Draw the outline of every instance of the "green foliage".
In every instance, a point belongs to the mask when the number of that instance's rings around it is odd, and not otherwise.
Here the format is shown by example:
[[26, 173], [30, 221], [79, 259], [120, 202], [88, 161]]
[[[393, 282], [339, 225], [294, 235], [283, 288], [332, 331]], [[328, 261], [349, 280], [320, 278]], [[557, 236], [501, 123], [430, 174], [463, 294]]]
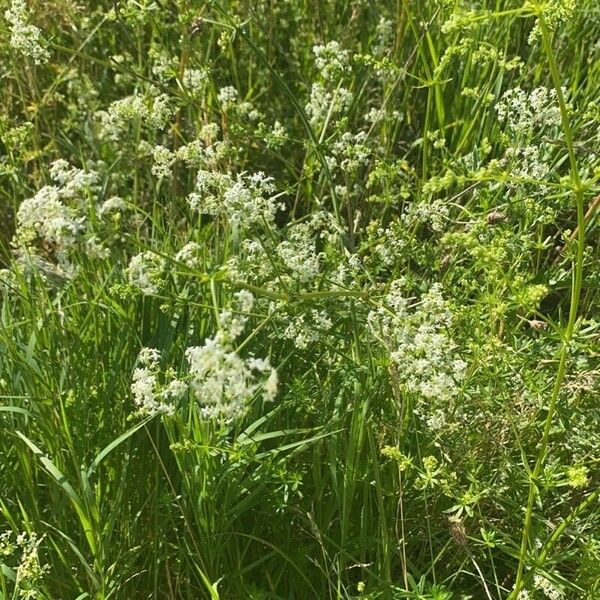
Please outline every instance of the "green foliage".
[[573, 1], [254, 1], [125, 0], [96, 2], [0, 0], [0, 196], [0, 598], [81, 599], [470, 599], [597, 598], [600, 593], [599, 284], [600, 143], [598, 9], [593, 0]]

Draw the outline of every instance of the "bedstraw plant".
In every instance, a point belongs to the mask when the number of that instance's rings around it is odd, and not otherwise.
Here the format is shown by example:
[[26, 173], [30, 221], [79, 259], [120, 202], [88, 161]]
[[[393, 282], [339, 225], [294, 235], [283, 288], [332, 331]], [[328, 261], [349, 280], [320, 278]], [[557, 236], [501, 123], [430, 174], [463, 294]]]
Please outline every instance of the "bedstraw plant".
[[598, 320], [600, 176], [600, 10], [595, 0], [281, 0], [97, 0], [0, 0], [0, 600], [254, 599], [593, 600], [600, 598], [600, 324]]

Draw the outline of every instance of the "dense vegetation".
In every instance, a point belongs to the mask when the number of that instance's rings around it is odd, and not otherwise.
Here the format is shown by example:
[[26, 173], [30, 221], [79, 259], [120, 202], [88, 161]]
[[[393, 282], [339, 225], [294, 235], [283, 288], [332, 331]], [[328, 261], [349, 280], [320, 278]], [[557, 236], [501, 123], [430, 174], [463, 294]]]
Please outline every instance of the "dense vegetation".
[[1, 0], [0, 46], [0, 599], [383, 599], [600, 599], [600, 323], [598, 319], [600, 170], [600, 9], [596, 0], [221, 0], [97, 0]]

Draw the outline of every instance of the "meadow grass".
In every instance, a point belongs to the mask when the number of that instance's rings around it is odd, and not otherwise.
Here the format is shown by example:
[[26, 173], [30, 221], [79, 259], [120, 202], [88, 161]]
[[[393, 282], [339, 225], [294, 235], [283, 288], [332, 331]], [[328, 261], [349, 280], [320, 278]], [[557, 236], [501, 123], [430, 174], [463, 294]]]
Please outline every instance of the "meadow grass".
[[600, 598], [600, 324], [598, 320], [600, 176], [600, 9], [594, 0], [392, 0], [373, 3], [363, 0], [98, 0], [0, 0], [0, 98], [0, 599], [256, 599], [508, 600]]

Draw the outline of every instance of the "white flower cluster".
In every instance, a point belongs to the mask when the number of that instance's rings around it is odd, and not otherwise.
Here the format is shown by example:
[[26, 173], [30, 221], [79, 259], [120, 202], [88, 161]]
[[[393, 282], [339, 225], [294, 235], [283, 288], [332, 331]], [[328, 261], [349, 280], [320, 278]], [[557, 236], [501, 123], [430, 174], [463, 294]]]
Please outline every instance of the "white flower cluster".
[[226, 265], [228, 277], [235, 282], [258, 282], [264, 280], [272, 280], [274, 276], [273, 265], [265, 247], [258, 240], [246, 238], [241, 242], [239, 251], [228, 260]]
[[390, 224], [387, 228], [377, 227], [377, 234], [380, 239], [375, 246], [375, 251], [378, 257], [385, 266], [391, 266], [397, 262], [406, 246], [405, 229], [402, 222], [396, 221]]
[[[577, 6], [576, 0], [549, 0], [542, 5], [546, 27], [552, 31], [572, 18]], [[542, 38], [542, 34], [540, 24], [538, 19], [529, 36], [528, 41], [531, 45]]]
[[419, 202], [415, 201], [409, 204], [407, 209], [402, 216], [402, 220], [406, 225], [411, 226], [417, 223], [427, 224], [434, 232], [442, 232], [446, 227], [449, 220], [449, 210], [443, 199], [433, 199]]
[[98, 210], [98, 215], [102, 217], [115, 213], [124, 212], [128, 207], [126, 202], [121, 198], [117, 196], [112, 196], [104, 201]]
[[340, 77], [349, 71], [350, 55], [348, 51], [341, 48], [339, 42], [335, 41], [331, 41], [325, 45], [315, 45], [313, 48], [313, 53], [315, 57], [315, 64], [320, 74], [324, 80], [329, 81]]
[[539, 182], [546, 180], [553, 169], [555, 149], [545, 138], [539, 139], [540, 134], [558, 136], [561, 123], [561, 115], [556, 90], [543, 87], [538, 87], [528, 93], [519, 88], [508, 90], [502, 97], [496, 108], [499, 120], [506, 125], [506, 137], [509, 143], [502, 164], [508, 167], [508, 171], [516, 177], [535, 180], [536, 187], [527, 191], [533, 196], [544, 197], [548, 187]]
[[189, 363], [191, 386], [199, 403], [201, 415], [207, 419], [215, 419], [222, 422], [230, 422], [246, 413], [248, 401], [262, 388], [264, 400], [273, 400], [277, 392], [278, 381], [276, 370], [270, 366], [268, 358], [241, 358], [233, 347], [233, 342], [242, 332], [247, 320], [247, 313], [252, 310], [254, 300], [251, 293], [244, 291], [236, 294], [236, 311], [223, 311], [220, 316], [220, 329], [214, 337], [206, 339], [203, 345], [187, 348], [186, 357]]
[[202, 91], [205, 85], [209, 80], [209, 73], [207, 69], [189, 69], [189, 68], [184, 71], [182, 83], [187, 92], [194, 95]]
[[254, 225], [261, 224], [270, 226], [274, 221], [277, 211], [283, 208], [283, 204], [277, 201], [277, 196], [273, 195], [275, 190], [273, 179], [260, 172], [249, 175], [242, 173], [235, 177], [214, 171], [201, 170], [197, 173], [195, 191], [187, 197], [191, 208], [205, 214], [217, 216], [225, 216], [230, 224], [243, 228], [248, 228]]
[[[518, 177], [527, 178], [539, 181], [543, 181], [551, 171], [551, 166], [546, 156], [546, 150], [545, 145], [528, 145], [521, 148], [515, 147], [509, 147], [506, 151], [505, 156], [512, 174]], [[548, 187], [542, 185], [538, 191], [543, 193]]]
[[152, 251], [145, 251], [132, 257], [126, 270], [129, 283], [139, 289], [145, 295], [155, 295], [159, 293], [164, 281], [164, 274], [166, 267], [166, 261], [159, 255]]
[[206, 339], [203, 345], [188, 348], [185, 353], [189, 366], [189, 383], [177, 378], [172, 370], [162, 373], [159, 364], [162, 356], [158, 350], [151, 348], [143, 348], [138, 357], [137, 366], [132, 375], [131, 391], [138, 415], [149, 416], [160, 414], [170, 416], [175, 414], [175, 401], [191, 389], [194, 393], [199, 405], [200, 414], [206, 419], [214, 419], [220, 422], [229, 422], [241, 416], [246, 412], [248, 401], [261, 390], [265, 400], [273, 400], [277, 392], [278, 383], [277, 372], [270, 364], [268, 358], [240, 357], [232, 345], [242, 333], [255, 300], [250, 292], [242, 291], [235, 294], [235, 309], [223, 310], [219, 316], [219, 329], [214, 337]]
[[34, 196], [23, 201], [17, 212], [17, 229], [14, 241], [18, 246], [26, 246], [38, 239], [50, 244], [54, 244], [61, 250], [75, 243], [77, 234], [84, 229], [83, 223], [84, 217], [78, 217], [74, 209], [65, 205], [61, 200], [59, 189], [54, 186], [44, 186]]
[[149, 107], [145, 116], [145, 122], [150, 128], [158, 130], [163, 129], [167, 124], [169, 120], [173, 115], [175, 111], [170, 98], [167, 94], [162, 93], [153, 96]]
[[185, 394], [188, 388], [186, 383], [174, 377], [165, 385], [159, 382], [160, 370], [159, 366], [161, 355], [158, 350], [151, 348], [143, 348], [139, 353], [137, 361], [139, 366], [134, 371], [132, 379], [131, 390], [138, 414], [145, 417], [160, 414], [171, 416], [175, 414], [175, 406], [173, 402]]
[[87, 256], [93, 259], [107, 259], [110, 255], [110, 250], [100, 241], [98, 235], [93, 235], [87, 239], [85, 243], [85, 249]]
[[172, 78], [177, 71], [178, 67], [178, 62], [176, 58], [170, 55], [171, 54], [163, 49], [157, 49], [156, 47], [152, 47], [148, 52], [148, 56], [152, 61], [152, 65], [151, 70], [158, 80], [165, 82]]
[[0, 534], [0, 558], [8, 558], [20, 551], [20, 560], [15, 572], [15, 593], [11, 596], [14, 598], [18, 597], [24, 599], [40, 599], [44, 597], [40, 589], [43, 577], [49, 572], [50, 568], [48, 564], [41, 564], [39, 556], [39, 547], [43, 538], [38, 538], [35, 533], [28, 534], [24, 532], [17, 535], [15, 541], [12, 541], [12, 532], [8, 531]]
[[339, 140], [332, 145], [331, 151], [331, 155], [327, 156], [328, 166], [332, 172], [337, 168], [345, 172], [354, 170], [361, 166], [368, 165], [372, 151], [370, 147], [366, 145], [367, 135], [366, 131], [355, 134], [348, 132], [344, 132]]
[[[231, 281], [256, 284], [273, 291], [279, 290], [283, 287], [293, 287], [297, 292], [299, 283], [302, 287], [312, 282], [323, 272], [325, 253], [318, 251], [317, 244], [321, 239], [324, 247], [339, 244], [338, 227], [332, 216], [324, 212], [316, 212], [310, 219], [292, 222], [287, 228], [272, 232], [271, 240], [246, 239], [242, 240], [238, 252], [227, 261], [227, 272]], [[276, 236], [283, 238], [278, 244]]]
[[313, 126], [334, 122], [336, 116], [343, 112], [352, 102], [352, 93], [345, 87], [339, 85], [339, 81], [350, 71], [350, 55], [348, 51], [343, 49], [337, 41], [332, 41], [324, 45], [315, 45], [312, 50], [315, 57], [315, 64], [320, 75], [321, 81], [315, 81], [312, 85], [309, 100], [304, 108]]
[[188, 242], [175, 254], [175, 260], [182, 263], [189, 268], [193, 269], [196, 268], [200, 268], [202, 263], [202, 248], [197, 242]]
[[17, 287], [18, 284], [14, 270], [7, 268], [2, 268], [0, 271], [0, 290], [2, 293], [6, 293], [10, 290]]
[[81, 200], [82, 191], [93, 190], [99, 181], [99, 176], [97, 172], [93, 171], [86, 171], [73, 166], [63, 159], [59, 159], [50, 164], [50, 177], [58, 184], [61, 197], [65, 199]]
[[311, 281], [320, 273], [320, 256], [317, 252], [315, 241], [313, 234], [313, 228], [307, 223], [297, 223], [289, 228], [287, 235], [287, 239], [279, 243], [275, 250], [277, 255], [282, 261], [286, 269], [294, 280], [304, 283]]
[[194, 140], [189, 143], [178, 148], [176, 154], [177, 159], [185, 161], [189, 166], [206, 170], [218, 170], [218, 166], [220, 159], [225, 158], [230, 150], [230, 142], [226, 140], [217, 140], [219, 133], [219, 127], [214, 122], [203, 126], [198, 135], [198, 139]]
[[58, 258], [62, 261], [66, 260], [66, 251], [75, 245], [81, 233], [85, 231], [86, 209], [85, 195], [94, 188], [99, 176], [94, 172], [88, 172], [72, 167], [65, 160], [58, 160], [51, 165], [50, 172], [52, 179], [58, 184], [45, 186], [32, 197], [24, 200], [20, 205], [17, 212], [17, 228], [12, 242], [21, 249], [29, 248], [37, 240], [52, 246]]
[[238, 90], [232, 86], [221, 87], [218, 93], [217, 98], [224, 112], [234, 112], [238, 118], [253, 122], [260, 120], [264, 115], [256, 109], [252, 102], [245, 100], [240, 100]]
[[247, 290], [242, 290], [234, 294], [235, 304], [235, 309], [229, 308], [221, 310], [219, 317], [219, 330], [220, 339], [226, 339], [231, 343], [242, 334], [250, 313], [254, 306], [254, 297], [252, 293]]
[[376, 28], [377, 40], [373, 48], [373, 54], [378, 55], [384, 55], [393, 45], [395, 29], [394, 21], [381, 16]]
[[[152, 146], [143, 140], [140, 144], [140, 148], [147, 154], [151, 155], [153, 160], [152, 174], [158, 178], [170, 179], [173, 175], [173, 167], [177, 160], [184, 161], [189, 166], [199, 169], [197, 180], [201, 191], [205, 191], [207, 185], [212, 185], [216, 188], [222, 187], [224, 190], [233, 186], [233, 180], [230, 175], [223, 174], [219, 170], [219, 161], [226, 156], [230, 148], [230, 142], [216, 139], [220, 130], [216, 124], [212, 123], [203, 126], [196, 139], [187, 144], [180, 146], [175, 152], [162, 145]], [[256, 184], [259, 179], [267, 180], [262, 173], [258, 173], [249, 178]], [[200, 204], [195, 191], [190, 197], [192, 202]], [[210, 199], [206, 202], [210, 204]]]
[[500, 121], [505, 123], [509, 133], [515, 136], [531, 136], [544, 129], [558, 127], [561, 123], [561, 116], [557, 100], [556, 90], [543, 87], [538, 87], [528, 93], [520, 88], [514, 88], [505, 92], [500, 100], [496, 105], [496, 110]]
[[153, 175], [158, 178], [170, 179], [172, 176], [172, 167], [176, 159], [176, 155], [169, 149], [161, 145], [157, 145], [152, 149], [153, 165], [151, 170]]
[[218, 100], [224, 108], [227, 108], [234, 104], [238, 100], [239, 96], [239, 92], [235, 87], [231, 86], [227, 86], [220, 88], [217, 97]]
[[141, 2], [137, 0], [127, 0], [123, 3], [123, 15], [128, 22], [137, 26], [143, 25], [149, 23], [151, 19], [156, 19], [156, 13], [160, 10], [160, 6], [155, 0], [145, 0]]
[[[386, 116], [386, 112], [383, 108], [379, 107], [372, 107], [369, 111], [364, 113], [363, 120], [367, 123], [373, 125], [378, 123], [383, 120]], [[401, 119], [399, 111], [393, 111], [392, 114], [394, 118]]]
[[364, 272], [364, 263], [356, 253], [346, 253], [343, 258], [342, 262], [337, 265], [334, 272], [330, 275], [330, 279], [334, 287], [338, 287], [346, 289], [356, 284], [356, 282], [362, 272]]
[[533, 581], [534, 587], [542, 592], [545, 596], [547, 598], [551, 600], [561, 600], [564, 596], [563, 592], [556, 588], [546, 577], [536, 574]]
[[[440, 425], [440, 414], [433, 412], [440, 407], [448, 406], [459, 391], [459, 383], [463, 379], [466, 365], [457, 355], [456, 346], [448, 333], [452, 320], [452, 314], [443, 298], [440, 284], [435, 284], [423, 296], [418, 304], [411, 305], [402, 292], [403, 281], [397, 280], [391, 283], [391, 288], [385, 299], [386, 306], [370, 312], [368, 322], [373, 335], [382, 342], [396, 368], [396, 374], [406, 391], [428, 401], [425, 410], [431, 410], [435, 418], [429, 419]], [[416, 412], [423, 414], [425, 409], [417, 407]]]
[[327, 121], [332, 122], [332, 120], [350, 106], [353, 97], [351, 91], [344, 87], [340, 87], [330, 90], [318, 81], [312, 84], [309, 100], [305, 107], [306, 112], [312, 125], [322, 125]]
[[49, 58], [49, 54], [46, 48], [44, 47], [40, 29], [34, 25], [28, 22], [29, 17], [26, 0], [12, 0], [10, 8], [5, 11], [5, 17], [10, 25], [10, 43], [11, 47], [34, 60], [35, 64], [41, 64], [46, 62]]
[[135, 119], [143, 119], [147, 114], [147, 108], [143, 97], [139, 95], [132, 95], [112, 102], [106, 111], [100, 111], [99, 114], [103, 131], [113, 139], [118, 139], [129, 122]]
[[312, 343], [319, 341], [327, 331], [331, 330], [333, 326], [332, 322], [326, 311], [318, 311], [313, 308], [308, 316], [304, 314], [291, 318], [283, 334], [285, 338], [293, 341], [296, 349], [305, 349]]
[[159, 130], [164, 128], [173, 114], [174, 110], [169, 97], [165, 94], [159, 94], [152, 96], [132, 95], [112, 102], [106, 111], [99, 111], [101, 130], [109, 139], [118, 140], [127, 129], [131, 121], [139, 120], [151, 128]]
[[79, 265], [70, 261], [63, 253], [56, 253], [55, 257], [58, 262], [40, 255], [29, 249], [25, 249], [17, 248], [15, 254], [15, 275], [18, 274], [28, 279], [32, 277], [39, 277], [47, 283], [53, 286], [61, 286], [69, 280], [73, 279], [79, 271]]

